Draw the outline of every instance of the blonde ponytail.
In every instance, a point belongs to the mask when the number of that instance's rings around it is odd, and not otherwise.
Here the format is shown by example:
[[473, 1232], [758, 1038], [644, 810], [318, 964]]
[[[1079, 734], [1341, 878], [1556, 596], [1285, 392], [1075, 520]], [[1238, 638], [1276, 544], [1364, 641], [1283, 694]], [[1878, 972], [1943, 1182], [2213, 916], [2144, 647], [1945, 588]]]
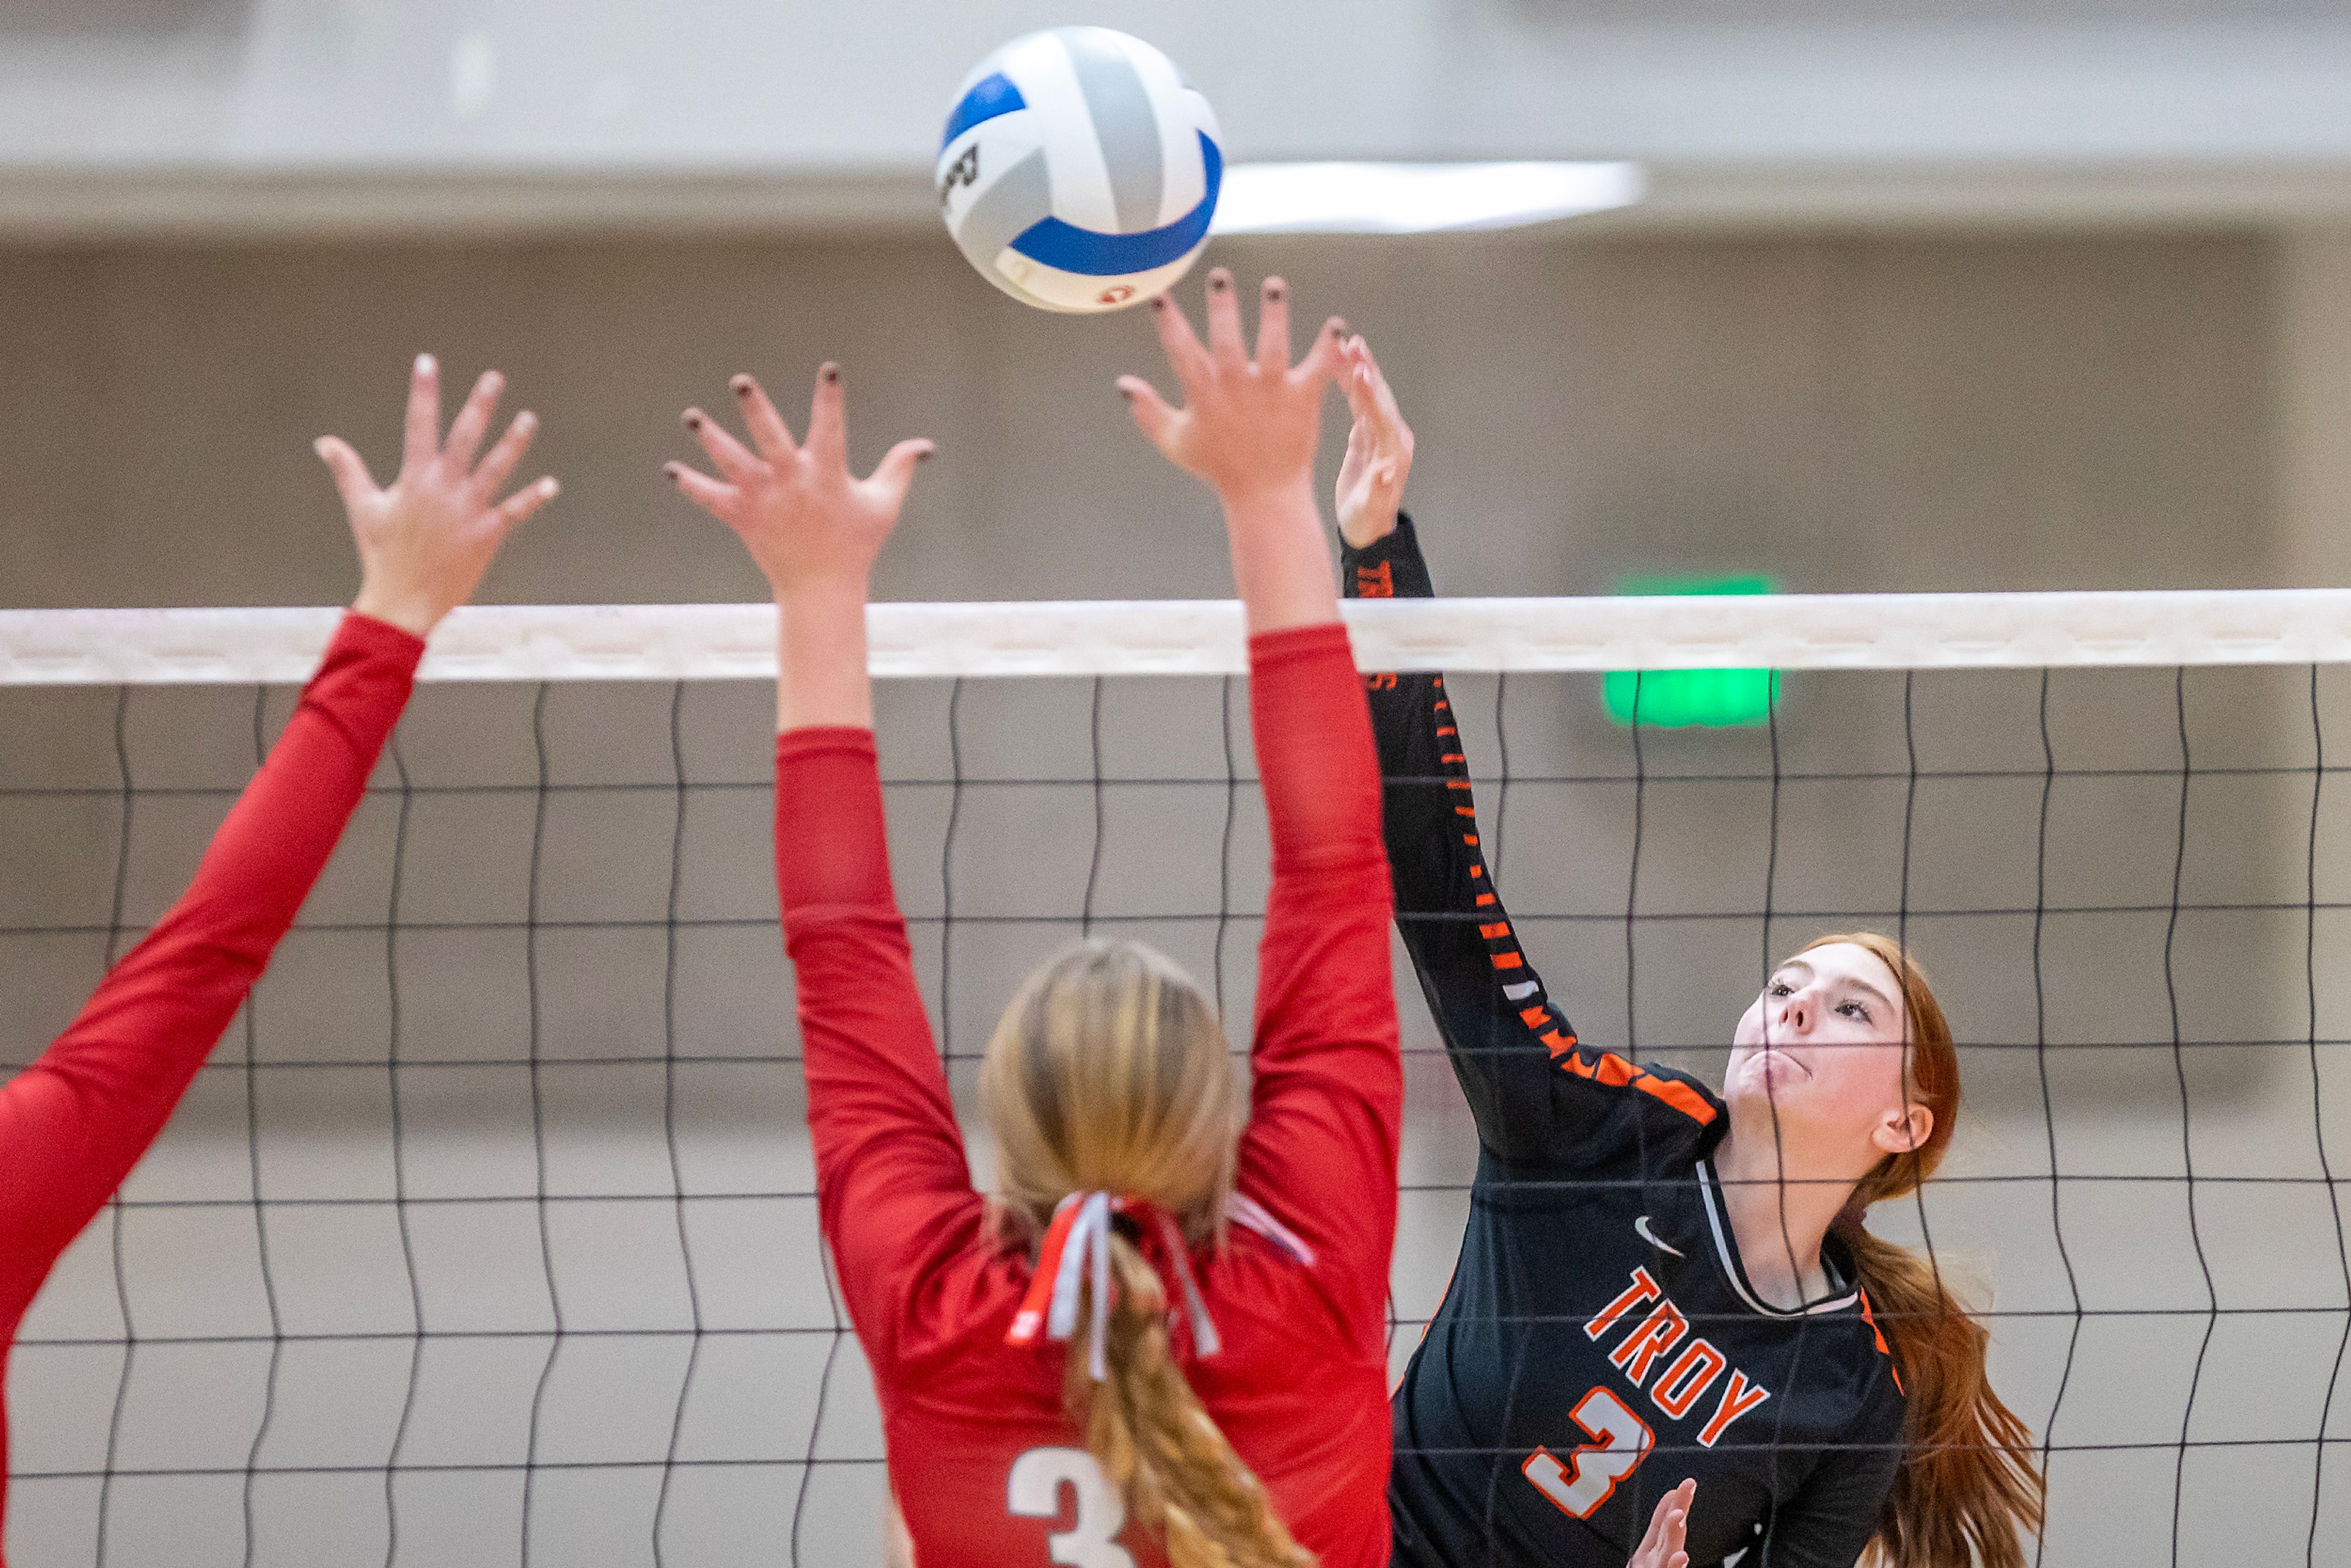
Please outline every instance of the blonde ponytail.
[[1230, 1447], [1169, 1354], [1167, 1296], [1157, 1271], [1123, 1235], [1113, 1234], [1113, 1300], [1107, 1337], [1108, 1378], [1093, 1383], [1082, 1338], [1071, 1341], [1064, 1397], [1102, 1472], [1128, 1501], [1129, 1518], [1163, 1542], [1172, 1568], [1314, 1568], [1315, 1556], [1297, 1544], [1272, 1510], [1263, 1489]]
[[[1236, 1159], [1241, 1106], [1226, 1041], [1208, 1000], [1173, 962], [1134, 943], [1089, 941], [1040, 966], [1008, 1008], [988, 1044], [981, 1072], [982, 1103], [997, 1145], [1000, 1218], [1016, 1235], [1042, 1238], [1058, 1206], [1072, 1193], [1110, 1193], [1148, 1203], [1175, 1221], [1174, 1244], [1207, 1244], [1219, 1236]], [[1293, 1541], [1260, 1485], [1210, 1416], [1170, 1354], [1168, 1291], [1156, 1270], [1119, 1226], [1114, 1222], [1109, 1243], [1113, 1288], [1104, 1341], [1105, 1380], [1092, 1379], [1089, 1334], [1071, 1338], [1064, 1401], [1103, 1474], [1125, 1500], [1129, 1521], [1161, 1542], [1173, 1568], [1313, 1568], [1315, 1558]], [[1078, 1320], [1092, 1321], [1091, 1281]]]
[[1821, 936], [1806, 946], [1855, 944], [1876, 955], [1900, 982], [1907, 1022], [1905, 1092], [1932, 1113], [1932, 1129], [1924, 1145], [1885, 1159], [1863, 1179], [1832, 1233], [1850, 1249], [1865, 1301], [1888, 1346], [1906, 1400], [1905, 1453], [1872, 1540], [1871, 1560], [1888, 1568], [2025, 1568], [2022, 1536], [2040, 1530], [2045, 1497], [2028, 1428], [1991, 1387], [1986, 1371], [1990, 1334], [1950, 1291], [1932, 1258], [1869, 1234], [1861, 1218], [1870, 1205], [1911, 1195], [1938, 1167], [1955, 1130], [1960, 1102], [1958, 1060], [1949, 1025], [1924, 975], [1897, 943], [1877, 933]]

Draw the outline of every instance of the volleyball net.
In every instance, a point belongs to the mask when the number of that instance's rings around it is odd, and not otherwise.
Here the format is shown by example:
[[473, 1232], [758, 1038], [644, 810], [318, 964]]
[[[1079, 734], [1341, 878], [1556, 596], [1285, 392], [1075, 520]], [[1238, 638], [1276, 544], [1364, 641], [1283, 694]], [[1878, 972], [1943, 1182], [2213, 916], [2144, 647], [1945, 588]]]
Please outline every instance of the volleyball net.
[[[887, 1493], [871, 1385], [819, 1244], [795, 1028], [770, 875], [772, 611], [711, 606], [459, 611], [327, 876], [157, 1148], [67, 1259], [24, 1326], [12, 1367], [9, 1554], [26, 1563], [875, 1563]], [[1489, 862], [1534, 964], [1587, 1041], [1718, 1078], [1731, 1028], [1775, 958], [1819, 932], [1867, 925], [1904, 936], [1935, 978], [1958, 1037], [1969, 1101], [1949, 1160], [1918, 1202], [1884, 1205], [1872, 1227], [1921, 1246], [1987, 1310], [1995, 1385], [2032, 1427], [2051, 1478], [2044, 1563], [2321, 1562], [2349, 1529], [2351, 1270], [2336, 1180], [2351, 1139], [2351, 821], [2335, 781], [2351, 725], [2351, 592], [1384, 601], [1348, 606], [1364, 668], [1444, 668], [1476, 782]], [[871, 623], [894, 868], [927, 999], [985, 1183], [990, 1160], [971, 1104], [977, 1053], [1011, 988], [1039, 958], [1085, 931], [1159, 946], [1204, 980], [1243, 1036], [1266, 879], [1237, 605], [877, 605]], [[0, 612], [0, 1056], [35, 1057], [118, 954], [167, 905], [288, 713], [334, 611]], [[1399, 1369], [1446, 1286], [1466, 1212], [1476, 1139], [1407, 967], [1398, 967], [1408, 1089], [1392, 1356]], [[1692, 672], [1751, 672], [1729, 706], [1685, 704]]]

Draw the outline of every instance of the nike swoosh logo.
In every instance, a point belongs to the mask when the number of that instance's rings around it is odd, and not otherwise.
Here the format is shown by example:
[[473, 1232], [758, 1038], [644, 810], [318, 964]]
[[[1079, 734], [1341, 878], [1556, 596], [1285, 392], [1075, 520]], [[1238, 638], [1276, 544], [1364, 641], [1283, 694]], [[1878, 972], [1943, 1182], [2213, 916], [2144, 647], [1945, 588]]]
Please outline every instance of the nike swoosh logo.
[[1643, 1215], [1636, 1218], [1633, 1225], [1636, 1234], [1652, 1246], [1677, 1257], [1686, 1257], [1681, 1250], [1658, 1237], [1650, 1227], [1648, 1216]]

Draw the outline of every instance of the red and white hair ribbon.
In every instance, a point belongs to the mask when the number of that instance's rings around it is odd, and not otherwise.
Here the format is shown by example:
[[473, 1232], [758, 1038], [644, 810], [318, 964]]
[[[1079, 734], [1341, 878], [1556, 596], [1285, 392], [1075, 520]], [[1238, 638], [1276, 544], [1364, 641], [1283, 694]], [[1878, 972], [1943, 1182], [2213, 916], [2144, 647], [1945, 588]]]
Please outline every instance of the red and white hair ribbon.
[[1053, 1342], [1067, 1343], [1077, 1333], [1081, 1282], [1092, 1277], [1092, 1310], [1088, 1326], [1090, 1375], [1096, 1383], [1107, 1378], [1105, 1346], [1111, 1289], [1111, 1240], [1113, 1216], [1124, 1213], [1153, 1219], [1179, 1281], [1197, 1355], [1217, 1355], [1220, 1340], [1193, 1272], [1180, 1229], [1165, 1212], [1142, 1200], [1095, 1192], [1070, 1194], [1058, 1205], [1041, 1246], [1031, 1283], [1006, 1336], [1007, 1344], [1022, 1347], [1034, 1343], [1040, 1330]]

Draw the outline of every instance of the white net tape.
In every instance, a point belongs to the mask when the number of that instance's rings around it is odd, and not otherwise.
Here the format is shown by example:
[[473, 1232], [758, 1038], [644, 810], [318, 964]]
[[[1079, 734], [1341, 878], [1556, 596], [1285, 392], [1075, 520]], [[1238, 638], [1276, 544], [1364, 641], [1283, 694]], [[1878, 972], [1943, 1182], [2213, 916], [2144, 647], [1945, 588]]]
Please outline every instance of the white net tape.
[[[1467, 599], [1346, 603], [1359, 662], [1365, 669], [1556, 672], [1682, 668], [1906, 669], [2351, 663], [2351, 590], [1970, 594]], [[873, 674], [887, 677], [1237, 674], [1245, 669], [1242, 610], [1233, 601], [878, 603], [868, 612]], [[774, 610], [764, 604], [463, 608], [437, 631], [421, 678], [443, 681], [728, 679], [773, 676]], [[327, 608], [0, 611], [0, 685], [232, 684], [298, 682], [308, 675], [340, 612]]]

